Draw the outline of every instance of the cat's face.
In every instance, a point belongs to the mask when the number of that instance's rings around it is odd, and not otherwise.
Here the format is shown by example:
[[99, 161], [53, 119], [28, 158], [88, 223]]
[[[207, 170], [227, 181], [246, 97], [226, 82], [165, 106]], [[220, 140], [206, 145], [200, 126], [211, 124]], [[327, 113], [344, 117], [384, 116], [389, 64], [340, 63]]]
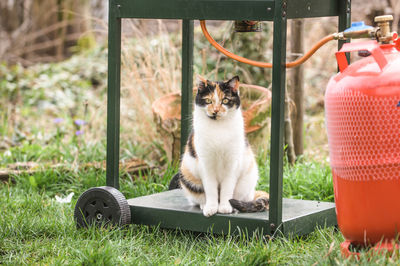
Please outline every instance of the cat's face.
[[239, 86], [239, 78], [236, 76], [226, 82], [214, 82], [203, 79], [200, 80], [197, 93], [195, 102], [197, 106], [201, 108], [210, 119], [217, 120], [227, 116], [230, 113], [236, 110], [240, 105], [240, 100], [238, 88]]

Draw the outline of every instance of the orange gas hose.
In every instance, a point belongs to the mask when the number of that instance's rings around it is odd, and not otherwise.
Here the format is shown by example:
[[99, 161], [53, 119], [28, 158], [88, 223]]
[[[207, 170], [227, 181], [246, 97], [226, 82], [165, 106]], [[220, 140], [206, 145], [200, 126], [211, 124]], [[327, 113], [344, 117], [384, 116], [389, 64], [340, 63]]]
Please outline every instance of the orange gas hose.
[[[272, 68], [272, 63], [269, 63], [251, 60], [237, 55], [230, 52], [216, 42], [210, 35], [207, 30], [205, 21], [200, 19], [200, 24], [204, 35], [209, 42], [219, 51], [225, 55], [233, 59], [243, 63], [259, 67], [266, 68]], [[291, 68], [299, 65], [303, 63], [307, 60], [321, 47], [328, 42], [334, 39], [333, 35], [328, 35], [315, 44], [305, 55], [292, 62], [286, 63], [286, 68]]]

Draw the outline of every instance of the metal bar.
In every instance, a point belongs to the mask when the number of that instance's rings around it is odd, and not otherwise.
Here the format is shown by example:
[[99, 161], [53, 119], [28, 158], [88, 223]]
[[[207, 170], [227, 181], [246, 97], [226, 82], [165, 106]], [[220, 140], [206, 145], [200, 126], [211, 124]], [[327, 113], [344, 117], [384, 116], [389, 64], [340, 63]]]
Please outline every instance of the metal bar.
[[271, 138], [270, 161], [270, 214], [269, 218], [271, 231], [276, 230], [282, 223], [282, 197], [283, 175], [283, 142], [284, 120], [285, 88], [285, 82], [286, 70], [285, 66], [286, 58], [286, 40], [287, 18], [286, 8], [287, 4], [287, 0], [276, 0], [273, 34], [273, 60], [272, 83], [272, 99]]
[[[178, 0], [138, 0], [132, 1], [120, 0], [116, 0], [117, 4], [121, 5], [121, 12], [120, 16], [123, 18], [152, 18], [175, 19], [192, 19], [225, 20], [251, 20], [272, 21], [274, 17], [274, 0]], [[338, 11], [337, 0], [288, 0], [287, 18], [304, 18], [317, 17], [338, 16]]]
[[[338, 3], [339, 14], [338, 25], [338, 30], [339, 32], [343, 31], [351, 26], [351, 0], [339, 0]], [[347, 41], [339, 41], [338, 44], [338, 50], [340, 50], [344, 43], [347, 43], [351, 41], [349, 40], [345, 40]], [[350, 55], [348, 52], [346, 55], [348, 63], [350, 63]]]
[[109, 21], [108, 44], [108, 81], [107, 104], [107, 146], [106, 179], [106, 185], [119, 189], [119, 145], [120, 123], [120, 76], [121, 54], [121, 19], [117, 17], [118, 10], [118, 6], [116, 5], [114, 0], [109, 0]]
[[[181, 19], [194, 20], [200, 19], [231, 20], [235, 19], [239, 20], [243, 19], [256, 20], [273, 20], [273, 12], [274, 0], [194, 0], [137, 0], [133, 1], [121, 0], [116, 0], [117, 4], [121, 5], [121, 12], [120, 16], [123, 18], [150, 18], [173, 19]], [[332, 0], [323, 0], [326, 1], [334, 1]]]
[[[121, 5], [121, 12], [120, 16], [123, 18], [152, 18], [175, 19], [189, 19], [228, 20], [251, 20], [272, 21], [274, 17], [274, 0], [180, 0], [138, 0], [132, 1], [120, 0], [116, 0], [117, 4]], [[317, 17], [338, 16], [338, 11], [337, 0], [288, 0], [287, 18], [302, 18]]]
[[183, 20], [182, 25], [182, 80], [181, 95], [182, 93], [181, 102], [181, 154], [183, 154], [186, 143], [191, 130], [192, 112], [193, 93], [192, 89], [193, 83], [193, 45], [194, 27], [193, 20]]
[[[132, 1], [120, 0], [116, 0], [117, 4], [121, 5], [121, 11], [120, 16], [123, 18], [151, 18], [174, 19], [182, 19], [195, 20], [199, 19], [216, 20], [249, 20], [272, 21], [274, 17], [274, 0], [180, 0], [138, 0]], [[338, 16], [338, 11], [337, 0], [288, 0], [287, 18], [300, 18], [315, 17]]]
[[288, 4], [287, 13], [287, 19], [300, 18], [322, 17], [331, 16], [338, 16], [338, 9], [337, 0], [332, 1], [310, 0], [287, 0]]

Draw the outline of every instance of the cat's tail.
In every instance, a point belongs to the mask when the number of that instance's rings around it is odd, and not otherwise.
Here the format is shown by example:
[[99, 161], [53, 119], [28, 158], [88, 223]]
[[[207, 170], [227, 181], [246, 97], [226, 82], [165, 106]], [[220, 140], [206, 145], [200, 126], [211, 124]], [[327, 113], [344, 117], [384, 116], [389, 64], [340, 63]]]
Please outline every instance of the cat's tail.
[[263, 191], [257, 191], [256, 190], [254, 199], [255, 200], [246, 202], [247, 201], [242, 201], [234, 199], [230, 199], [229, 201], [232, 207], [236, 209], [240, 212], [258, 212], [263, 211], [268, 209], [269, 205], [269, 194]]
[[169, 186], [169, 190], [177, 189], [181, 188], [180, 184], [180, 180], [182, 177], [182, 175], [180, 171], [177, 171], [179, 172], [175, 174], [171, 180]]

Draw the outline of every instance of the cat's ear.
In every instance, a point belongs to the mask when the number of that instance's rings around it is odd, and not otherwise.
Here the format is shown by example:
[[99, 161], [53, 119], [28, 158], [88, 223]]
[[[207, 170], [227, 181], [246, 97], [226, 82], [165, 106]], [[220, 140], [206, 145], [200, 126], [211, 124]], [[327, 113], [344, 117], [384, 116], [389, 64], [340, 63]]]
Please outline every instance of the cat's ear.
[[231, 90], [235, 92], [238, 92], [239, 84], [239, 78], [240, 77], [236, 76], [230, 79], [230, 80], [226, 82]]
[[207, 85], [207, 79], [206, 79], [199, 75], [197, 75], [197, 81], [198, 87], [198, 91], [201, 91], [205, 89]]

